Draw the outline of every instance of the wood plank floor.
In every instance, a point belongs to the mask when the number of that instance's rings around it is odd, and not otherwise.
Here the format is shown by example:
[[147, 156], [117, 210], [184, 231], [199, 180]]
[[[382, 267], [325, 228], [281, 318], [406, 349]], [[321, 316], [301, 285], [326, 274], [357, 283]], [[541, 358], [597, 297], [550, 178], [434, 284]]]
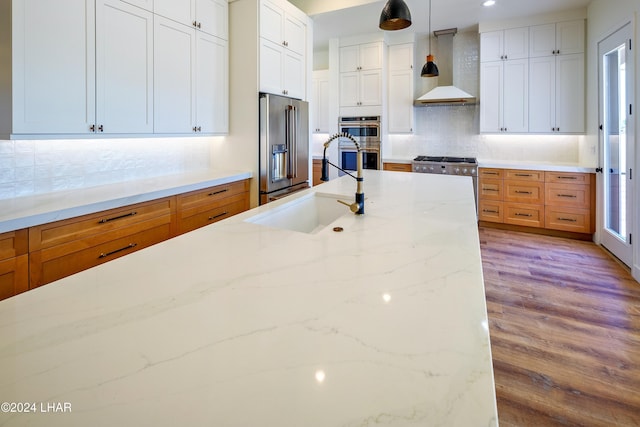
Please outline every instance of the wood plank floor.
[[485, 282], [500, 426], [640, 426], [640, 284], [632, 279], [629, 273], [598, 246], [589, 242], [486, 228], [480, 228], [480, 240]]

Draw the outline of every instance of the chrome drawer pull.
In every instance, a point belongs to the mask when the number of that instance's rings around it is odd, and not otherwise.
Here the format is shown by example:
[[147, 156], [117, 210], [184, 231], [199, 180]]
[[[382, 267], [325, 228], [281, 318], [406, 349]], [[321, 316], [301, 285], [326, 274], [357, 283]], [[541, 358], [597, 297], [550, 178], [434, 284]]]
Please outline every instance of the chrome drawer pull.
[[217, 215], [212, 216], [208, 218], [210, 221], [219, 218], [228, 214], [229, 212], [226, 211], [222, 213]]
[[534, 215], [530, 214], [520, 213], [516, 213], [515, 216], [527, 217], [531, 217]]
[[208, 196], [211, 196], [223, 193], [228, 191], [228, 189], [224, 189], [222, 190], [216, 191], [208, 194]]
[[123, 251], [133, 248], [137, 246], [137, 243], [132, 243], [122, 248], [106, 253], [101, 253], [98, 258], [100, 259], [105, 258], [120, 252]]
[[524, 191], [516, 190], [515, 193], [518, 194], [526, 194], [530, 195], [533, 193], [530, 191]]
[[137, 215], [137, 212], [135, 211], [129, 213], [114, 217], [100, 220], [99, 223], [102, 224], [112, 221], [129, 217]]
[[570, 198], [574, 198], [578, 197], [576, 195], [566, 194], [558, 194], [557, 197]]
[[559, 217], [557, 218], [559, 221], [572, 222], [577, 222], [577, 220], [572, 218], [565, 218]]

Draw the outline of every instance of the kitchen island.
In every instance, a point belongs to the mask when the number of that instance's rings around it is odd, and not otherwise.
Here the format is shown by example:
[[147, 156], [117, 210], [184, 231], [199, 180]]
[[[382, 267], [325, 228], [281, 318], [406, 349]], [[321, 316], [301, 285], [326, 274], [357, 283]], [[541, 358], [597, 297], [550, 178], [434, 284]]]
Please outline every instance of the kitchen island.
[[356, 181], [343, 177], [9, 299], [0, 303], [0, 397], [15, 404], [0, 411], [0, 426], [112, 426], [116, 425], [263, 426], [494, 426], [498, 423], [474, 199], [471, 178], [366, 170], [365, 175], [365, 216], [345, 213], [328, 226], [306, 233], [247, 222], [314, 192], [342, 195], [351, 202]]

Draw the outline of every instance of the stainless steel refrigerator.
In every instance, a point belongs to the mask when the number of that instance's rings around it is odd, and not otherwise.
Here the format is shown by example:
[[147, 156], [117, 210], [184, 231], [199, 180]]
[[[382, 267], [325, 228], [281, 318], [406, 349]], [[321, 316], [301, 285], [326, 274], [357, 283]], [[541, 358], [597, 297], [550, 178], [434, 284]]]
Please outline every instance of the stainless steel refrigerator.
[[307, 102], [285, 97], [269, 94], [260, 94], [260, 117], [259, 178], [260, 204], [264, 204], [309, 187], [309, 138], [308, 117], [309, 111]]

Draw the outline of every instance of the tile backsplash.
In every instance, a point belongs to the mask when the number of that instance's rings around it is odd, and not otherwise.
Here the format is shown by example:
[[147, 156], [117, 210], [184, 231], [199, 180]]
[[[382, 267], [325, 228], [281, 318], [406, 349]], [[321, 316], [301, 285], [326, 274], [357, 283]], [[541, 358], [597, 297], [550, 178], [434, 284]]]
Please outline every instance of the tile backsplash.
[[211, 138], [155, 138], [153, 139], [106, 139], [84, 140], [22, 140], [0, 141], [0, 199], [10, 198], [100, 185], [142, 178], [180, 173], [193, 170], [210, 168], [211, 159], [210, 150]]

